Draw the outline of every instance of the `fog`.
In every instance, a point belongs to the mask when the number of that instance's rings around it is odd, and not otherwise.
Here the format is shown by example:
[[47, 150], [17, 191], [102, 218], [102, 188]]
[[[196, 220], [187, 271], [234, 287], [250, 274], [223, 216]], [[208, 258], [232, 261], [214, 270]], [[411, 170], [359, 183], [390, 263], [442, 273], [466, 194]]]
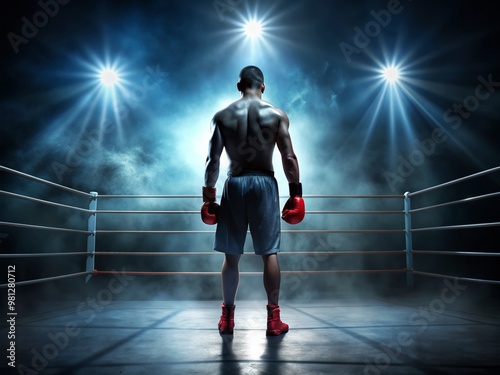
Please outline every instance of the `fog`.
[[[500, 97], [496, 93], [500, 77], [494, 47], [498, 30], [490, 5], [441, 5], [434, 2], [401, 2], [401, 9], [361, 49], [355, 35], [385, 9], [386, 3], [371, 1], [354, 4], [325, 1], [266, 2], [248, 0], [221, 11], [210, 1], [91, 1], [62, 5], [32, 37], [22, 17], [30, 21], [41, 5], [9, 3], [2, 27], [5, 35], [13, 32], [26, 40], [7, 38], [2, 45], [2, 116], [0, 164], [87, 193], [141, 195], [199, 195], [200, 198], [162, 199], [98, 199], [98, 209], [199, 211], [211, 117], [240, 96], [236, 89], [239, 70], [246, 65], [257, 65], [264, 71], [266, 86], [264, 98], [287, 112], [308, 210], [403, 210], [403, 199], [378, 201], [366, 199], [307, 199], [307, 195], [403, 194], [499, 165], [497, 145]], [[404, 268], [404, 256], [317, 255], [316, 251], [347, 251], [404, 250], [404, 234], [282, 234], [282, 252], [311, 251], [311, 256], [281, 255], [282, 270]], [[203, 234], [97, 234], [97, 251], [189, 252], [212, 251], [213, 233]], [[220, 298], [219, 277], [135, 277], [119, 298]], [[288, 275], [283, 278], [284, 298], [310, 298], [325, 291], [358, 293], [371, 285], [383, 289], [406, 283], [404, 274], [386, 277], [341, 275], [330, 277]], [[220, 271], [221, 254], [199, 256], [154, 257], [96, 256], [96, 265], [100, 270], [175, 271]], [[98, 218], [98, 230], [214, 230], [201, 222], [199, 214], [167, 215], [155, 214], [127, 215], [102, 214]], [[2, 252], [51, 252], [86, 251], [86, 235], [31, 231], [28, 237], [23, 230], [4, 226], [0, 231], [7, 235]], [[2, 197], [2, 220], [86, 229], [87, 214]], [[325, 215], [311, 214], [296, 228], [283, 224], [282, 229], [403, 229], [402, 215]], [[2, 173], [2, 189], [86, 208], [89, 200]], [[70, 256], [33, 261], [21, 260], [19, 277], [28, 279], [81, 271], [86, 258]], [[400, 59], [407, 79], [398, 92], [384, 86], [377, 71], [387, 61]], [[425, 225], [492, 215], [493, 202], [473, 213], [440, 211], [417, 222]], [[256, 13], [264, 16], [264, 40], [251, 42], [241, 35], [242, 19]], [[480, 190], [485, 194], [498, 188], [498, 178], [492, 176], [469, 190], [445, 192], [420, 200], [431, 203]], [[36, 291], [49, 297], [70, 298], [72, 288], [85, 285], [80, 278], [67, 283], [50, 283]], [[99, 66], [113, 65], [122, 77], [115, 91], [101, 87], [97, 77]], [[241, 298], [264, 298], [260, 277], [242, 279]], [[281, 195], [289, 194], [277, 149], [274, 164]], [[415, 238], [421, 247], [434, 246], [437, 239], [454, 245], [452, 235]], [[108, 276], [93, 277], [84, 293], [93, 294], [108, 283]], [[250, 255], [242, 260], [242, 270], [261, 270], [261, 260]], [[217, 189], [221, 195], [228, 162], [223, 159]], [[358, 46], [359, 52], [347, 54], [341, 43]], [[446, 112], [458, 103], [469, 110], [465, 112]], [[499, 241], [487, 237], [485, 248], [491, 250]], [[251, 240], [247, 241], [246, 252], [252, 254]], [[433, 265], [422, 259], [418, 266]]]

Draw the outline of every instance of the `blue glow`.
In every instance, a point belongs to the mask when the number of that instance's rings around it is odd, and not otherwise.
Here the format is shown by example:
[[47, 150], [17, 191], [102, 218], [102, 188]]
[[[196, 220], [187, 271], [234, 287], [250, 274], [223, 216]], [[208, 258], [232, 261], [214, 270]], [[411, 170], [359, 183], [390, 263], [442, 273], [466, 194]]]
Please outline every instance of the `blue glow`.
[[222, 29], [218, 34], [223, 37], [218, 45], [218, 49], [213, 51], [213, 55], [223, 55], [231, 59], [235, 66], [240, 67], [251, 64], [260, 66], [267, 71], [275, 64], [279, 64], [279, 50], [294, 43], [286, 37], [285, 31], [287, 28], [283, 23], [284, 13], [275, 11], [276, 5], [267, 5], [264, 7], [257, 5], [251, 5], [247, 2], [235, 13], [233, 17], [227, 19], [229, 27]]
[[72, 142], [78, 143], [82, 139], [88, 138], [88, 134], [92, 134], [92, 141], [98, 146], [103, 140], [106, 127], [116, 129], [116, 139], [121, 141], [123, 122], [127, 108], [127, 96], [133, 85], [128, 79], [124, 64], [117, 58], [112, 59], [106, 50], [103, 57], [92, 51], [88, 51], [86, 56], [73, 56], [75, 70], [71, 73], [63, 72], [68, 78], [77, 80], [70, 88], [65, 88], [66, 93], [65, 100], [73, 99], [72, 105], [54, 121], [54, 127], [57, 123], [57, 129], [51, 130], [57, 134], [62, 134], [69, 128], [77, 128], [73, 131], [78, 135]]
[[361, 142], [362, 146], [358, 155], [360, 161], [367, 159], [374, 148], [383, 147], [386, 151], [387, 157], [393, 160], [397, 160], [397, 156], [404, 144], [411, 144], [417, 137], [413, 122], [415, 117], [410, 114], [415, 113], [414, 98], [408, 95], [408, 88], [411, 84], [408, 79], [413, 73], [408, 70], [407, 61], [409, 56], [400, 56], [397, 52], [391, 56], [386, 51], [382, 51], [382, 59], [377, 58], [373, 55], [369, 55], [372, 61], [372, 66], [363, 64], [359, 66], [365, 73], [364, 77], [356, 81], [356, 86], [364, 87], [358, 94], [359, 107], [361, 115], [356, 127], [363, 130]]

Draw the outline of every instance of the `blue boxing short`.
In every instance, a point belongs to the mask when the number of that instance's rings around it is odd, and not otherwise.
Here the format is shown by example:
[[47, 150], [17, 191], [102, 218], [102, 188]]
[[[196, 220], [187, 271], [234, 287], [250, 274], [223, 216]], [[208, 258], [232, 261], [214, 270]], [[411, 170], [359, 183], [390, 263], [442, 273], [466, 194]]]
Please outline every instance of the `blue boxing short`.
[[244, 171], [236, 176], [229, 175], [225, 183], [220, 205], [214, 245], [214, 250], [229, 254], [243, 254], [245, 240], [249, 228], [251, 234], [255, 253], [259, 255], [271, 254], [279, 252], [281, 232], [278, 186], [273, 172], [261, 171]]

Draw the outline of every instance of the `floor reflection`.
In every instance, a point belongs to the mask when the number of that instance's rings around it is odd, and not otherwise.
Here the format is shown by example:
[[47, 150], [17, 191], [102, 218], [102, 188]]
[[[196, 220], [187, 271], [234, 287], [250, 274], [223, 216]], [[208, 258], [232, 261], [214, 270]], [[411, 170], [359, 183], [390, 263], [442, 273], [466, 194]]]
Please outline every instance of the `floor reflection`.
[[229, 335], [220, 335], [221, 339], [221, 358], [219, 370], [219, 375], [230, 375], [228, 374], [241, 375], [241, 370], [240, 365], [236, 356], [233, 350], [233, 335]]

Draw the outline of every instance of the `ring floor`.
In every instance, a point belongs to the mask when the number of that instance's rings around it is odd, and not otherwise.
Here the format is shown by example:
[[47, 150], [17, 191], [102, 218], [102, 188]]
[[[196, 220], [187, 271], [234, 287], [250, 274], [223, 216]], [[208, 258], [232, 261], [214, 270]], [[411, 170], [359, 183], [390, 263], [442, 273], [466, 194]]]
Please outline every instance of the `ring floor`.
[[[77, 304], [52, 304], [46, 312], [18, 313], [15, 329], [16, 370], [8, 366], [9, 360], [3, 356], [0, 373], [7, 374], [140, 374], [389, 374], [500, 374], [500, 311], [498, 304], [488, 307], [461, 302], [451, 294], [436, 293], [428, 296], [412, 295], [403, 297], [331, 298], [305, 302], [289, 301], [281, 303], [282, 319], [290, 325], [290, 332], [278, 337], [265, 337], [266, 322], [265, 301], [237, 301], [234, 336], [218, 335], [217, 324], [221, 310], [219, 301], [115, 301], [105, 305]], [[8, 327], [3, 323], [1, 335], [7, 337]]]

